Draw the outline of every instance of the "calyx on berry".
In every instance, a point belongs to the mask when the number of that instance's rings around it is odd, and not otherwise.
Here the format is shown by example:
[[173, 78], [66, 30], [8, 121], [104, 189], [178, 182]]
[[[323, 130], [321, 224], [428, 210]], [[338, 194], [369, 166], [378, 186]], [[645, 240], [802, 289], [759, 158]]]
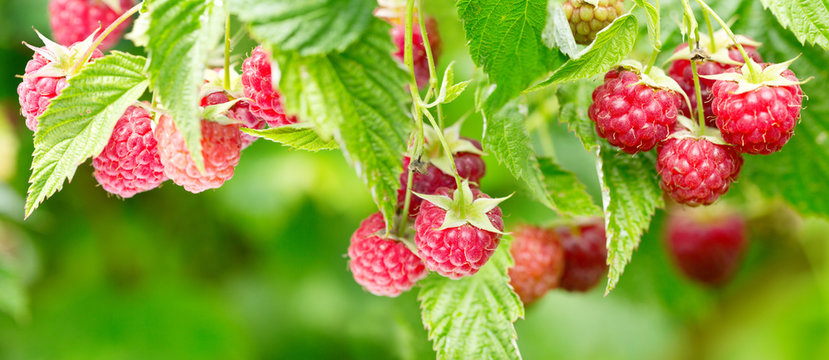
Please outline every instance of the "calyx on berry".
[[204, 106], [202, 110], [201, 118], [209, 121], [216, 122], [223, 125], [232, 125], [236, 124], [245, 125], [245, 122], [240, 119], [233, 119], [227, 116], [230, 110], [238, 103], [242, 101], [252, 101], [251, 99], [245, 98], [240, 75], [231, 69], [230, 72], [230, 84], [225, 85], [223, 69], [211, 70], [209, 69], [205, 71], [205, 82], [200, 89], [200, 96], [201, 98], [217, 92], [224, 92], [228, 97], [229, 101], [219, 104]]
[[677, 139], [691, 138], [707, 140], [714, 144], [732, 146], [724, 140], [719, 129], [715, 127], [705, 126], [705, 130], [703, 131], [699, 124], [691, 119], [682, 115], [677, 116], [677, 121], [680, 126], [677, 127], [677, 131], [668, 136], [668, 139], [674, 138]]
[[[712, 47], [710, 37], [706, 34], [700, 34], [699, 45], [699, 49], [693, 49], [686, 47], [678, 50], [664, 63], [668, 63], [677, 60], [691, 60], [696, 58], [699, 54], [698, 50], [701, 50], [706, 59], [723, 64], [742, 66], [742, 62], [736, 61], [729, 56], [729, 49], [735, 44], [723, 29], [714, 33], [714, 43]], [[736, 35], [735, 38], [738, 43], [743, 46], [748, 46], [757, 48], [763, 44], [748, 37], [741, 35]]]
[[[428, 125], [424, 125], [425, 149], [424, 147], [423, 158], [427, 159], [433, 165], [446, 174], [453, 174], [452, 165], [453, 165], [449, 155], [442, 146], [436, 130]], [[484, 154], [473, 142], [466, 138], [460, 137], [461, 120], [443, 130], [443, 135], [452, 154], [465, 153], [469, 153], [483, 156]]]
[[39, 38], [43, 41], [45, 46], [43, 48], [35, 47], [24, 42], [26, 46], [49, 61], [46, 65], [35, 71], [24, 75], [24, 77], [70, 77], [76, 74], [79, 69], [77, 65], [85, 61], [85, 56], [91, 53], [90, 49], [94, 46], [94, 40], [99, 30], [97, 30], [84, 40], [67, 47], [59, 44], [49, 39], [36, 30], [35, 31]]
[[620, 62], [617, 67], [631, 71], [639, 75], [640, 79], [639, 84], [643, 84], [653, 88], [655, 88], [672, 91], [681, 96], [688, 105], [690, 105], [690, 100], [679, 84], [674, 79], [667, 75], [661, 68], [653, 67], [648, 71], [646, 72], [643, 64], [637, 60], [627, 59]]
[[[793, 62], [797, 60], [799, 56], [782, 63], [770, 65], [764, 68], [751, 59], [745, 65], [744, 63], [738, 72], [728, 72], [720, 74], [703, 76], [704, 78], [714, 80], [732, 81], [738, 83], [738, 88], [732, 93], [737, 94], [742, 94], [756, 90], [764, 86], [777, 87], [800, 85], [804, 81], [795, 81], [785, 77], [783, 74]], [[759, 74], [756, 79], [752, 74], [752, 68], [754, 73]]]
[[460, 189], [454, 190], [452, 198], [441, 195], [430, 195], [415, 193], [414, 194], [423, 199], [446, 211], [446, 214], [442, 226], [436, 230], [441, 230], [458, 227], [468, 223], [477, 228], [498, 234], [505, 234], [495, 227], [488, 218], [487, 213], [494, 209], [502, 202], [512, 196], [502, 197], [504, 198], [481, 198], [475, 199], [469, 184], [468, 180], [463, 180]]

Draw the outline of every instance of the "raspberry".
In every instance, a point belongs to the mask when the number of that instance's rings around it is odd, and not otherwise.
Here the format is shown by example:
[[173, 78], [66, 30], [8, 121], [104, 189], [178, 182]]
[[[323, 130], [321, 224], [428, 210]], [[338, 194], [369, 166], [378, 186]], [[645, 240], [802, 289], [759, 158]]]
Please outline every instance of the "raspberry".
[[162, 116], [155, 131], [158, 141], [159, 152], [165, 175], [176, 183], [192, 193], [198, 193], [208, 189], [219, 187], [233, 176], [234, 170], [239, 161], [241, 146], [241, 137], [238, 125], [222, 125], [218, 123], [202, 120], [201, 125], [202, 138], [201, 142], [204, 161], [204, 173], [200, 173], [189, 153], [183, 137], [169, 116]]
[[[430, 201], [424, 201], [415, 222], [416, 235], [415, 240], [419, 255], [425, 264], [427, 268], [449, 278], [456, 279], [475, 274], [488, 260], [496, 249], [500, 241], [501, 234], [483, 229], [466, 222], [459, 226], [441, 229], [448, 212], [439, 206]], [[503, 228], [502, 211], [496, 206], [484, 214], [487, 221], [491, 222], [491, 226], [501, 232]], [[454, 200], [454, 194], [450, 188], [441, 188], [436, 191], [436, 195], [444, 195]], [[472, 199], [490, 198], [475, 187], [470, 192]]]
[[666, 236], [667, 249], [684, 275], [699, 283], [710, 286], [719, 286], [725, 284], [733, 275], [747, 244], [745, 219], [740, 214], [718, 214], [714, 216], [697, 212], [684, 211], [672, 214], [667, 223]]
[[668, 136], [676, 124], [676, 120], [681, 100], [680, 96], [672, 91], [653, 87], [640, 83], [641, 77], [634, 72], [626, 70], [612, 70], [607, 73], [603, 84], [596, 88], [592, 95], [593, 103], [589, 109], [589, 117], [595, 122], [598, 134], [612, 144], [631, 154], [641, 151], [649, 151]]
[[[435, 166], [429, 163], [425, 173], [413, 172], [413, 180], [412, 191], [421, 194], [434, 194], [438, 188], [444, 187], [452, 189], [457, 189], [457, 184], [454, 176], [445, 173]], [[454, 160], [459, 176], [472, 182], [478, 184], [486, 172], [486, 167], [484, 162], [479, 154], [464, 152], [454, 154]], [[404, 203], [408, 177], [408, 170], [411, 160], [410, 156], [404, 156], [403, 161], [403, 172], [400, 176], [401, 187], [398, 190], [398, 204], [402, 207]], [[419, 210], [422, 199], [416, 196], [412, 196], [410, 200], [410, 208], [409, 215], [416, 216]], [[481, 143], [473, 139], [463, 138], [473, 144], [477, 149], [482, 150]]]
[[[712, 87], [713, 99], [713, 112], [717, 117], [716, 121], [725, 141], [736, 146], [737, 150], [743, 153], [767, 155], [781, 150], [793, 135], [795, 126], [800, 118], [803, 94], [794, 73], [787, 69], [780, 74], [784, 78], [794, 83], [786, 86], [775, 86], [764, 84], [745, 92], [740, 91], [741, 87], [737, 81], [719, 80]], [[730, 69], [729, 73], [738, 72], [738, 69]], [[769, 64], [762, 67], [767, 68]]]
[[592, 43], [598, 33], [614, 21], [616, 17], [624, 13], [624, 9], [623, 0], [598, 0], [598, 7], [590, 4], [583, 0], [565, 0], [562, 4], [562, 8], [572, 30], [576, 43], [586, 45]]
[[129, 198], [138, 193], [157, 188], [165, 179], [164, 170], [159, 157], [157, 142], [152, 130], [152, 114], [143, 108], [136, 106], [130, 106], [116, 124], [108, 143], [102, 152], [93, 159], [94, 176], [99, 183], [106, 191], [124, 198]]
[[263, 119], [267, 122], [269, 126], [274, 127], [297, 123], [297, 119], [295, 116], [287, 117], [284, 111], [282, 100], [282, 96], [274, 87], [272, 79], [271, 59], [268, 53], [259, 45], [253, 51], [249, 57], [243, 63], [241, 79], [244, 89], [244, 93], [246, 97], [253, 99], [253, 101], [250, 105], [250, 110], [254, 115]]
[[[716, 80], [707, 79], [701, 76], [721, 74], [727, 70], [736, 67], [736, 65], [722, 63], [712, 60], [697, 63], [697, 69], [699, 76], [701, 97], [703, 101], [703, 106], [707, 126], [715, 126], [716, 118], [711, 107], [713, 99], [710, 91]], [[668, 71], [669, 76], [675, 80], [689, 98], [692, 106], [693, 115], [697, 115], [697, 103], [694, 83], [690, 60], [679, 59], [672, 62], [671, 66]], [[728, 48], [728, 56], [731, 60], [743, 63], [744, 59], [736, 47], [732, 46]], [[756, 47], [748, 45], [743, 45], [744, 49], [751, 58], [758, 62], [762, 61], [761, 55], [757, 52]], [[681, 112], [685, 117], [693, 118], [686, 103], [682, 102]], [[683, 44], [676, 49], [675, 53], [688, 48], [688, 44]]]
[[[419, 25], [415, 24], [413, 27], [412, 41], [413, 45], [413, 62], [416, 81], [419, 87], [423, 86], [428, 83], [430, 76], [429, 63], [421, 30]], [[425, 23], [434, 61], [436, 65], [442, 49], [442, 43], [438, 31], [437, 23], [434, 18], [428, 18]], [[391, 31], [391, 35], [397, 49], [394, 55], [401, 63], [404, 62], [405, 50], [405, 24], [396, 24]]]
[[514, 240], [510, 249], [515, 265], [509, 270], [510, 282], [518, 295], [525, 304], [530, 304], [543, 296], [550, 290], [558, 286], [564, 270], [565, 262], [564, 250], [554, 231], [530, 226], [525, 226], [519, 228], [514, 234]]
[[[83, 40], [99, 28], [104, 29], [110, 25], [125, 12], [131, 8], [133, 4], [132, 0], [119, 0], [120, 11], [115, 10], [101, 0], [51, 0], [48, 7], [53, 35], [58, 42], [65, 45], [69, 45]], [[120, 39], [125, 30], [129, 27], [131, 19], [127, 19], [115, 28], [101, 43], [99, 48], [106, 50], [114, 46]]]
[[415, 283], [425, 277], [428, 273], [422, 261], [401, 242], [381, 237], [386, 228], [382, 214], [375, 213], [363, 221], [351, 238], [348, 254], [350, 259], [349, 266], [356, 282], [374, 295], [394, 297], [412, 288]]
[[727, 192], [732, 182], [736, 180], [743, 163], [743, 157], [731, 146], [715, 144], [705, 138], [699, 139], [689, 137], [680, 139], [674, 138], [669, 139], [659, 146], [656, 168], [661, 177], [661, 188], [677, 202], [690, 206], [709, 205], [715, 202], [719, 197]]
[[[250, 111], [250, 103], [246, 101], [239, 101], [229, 111], [226, 115], [230, 118], [245, 123], [241, 127], [253, 129], [264, 129], [266, 122], [262, 119], [257, 117]], [[214, 92], [201, 99], [201, 107], [220, 104], [230, 101], [227, 94], [223, 92]], [[243, 133], [241, 133], [241, 148], [244, 149], [257, 140], [257, 137]]]
[[[64, 47], [49, 40], [38, 33], [46, 46], [39, 48], [29, 47], [35, 51], [35, 55], [27, 64], [23, 80], [17, 89], [22, 114], [26, 119], [26, 125], [30, 130], [35, 131], [38, 123], [37, 119], [46, 109], [50, 103], [67, 85], [67, 78], [75, 73], [73, 71], [76, 64], [81, 61], [81, 57], [91, 45], [93, 39], [89, 38], [83, 42], [77, 43], [68, 48]], [[90, 62], [94, 59], [102, 57], [101, 51], [95, 49], [90, 58]]]
[[562, 226], [555, 229], [555, 233], [564, 249], [564, 271], [559, 286], [565, 290], [585, 292], [597, 285], [607, 268], [607, 255], [605, 230], [600, 218], [589, 222], [574, 226]]

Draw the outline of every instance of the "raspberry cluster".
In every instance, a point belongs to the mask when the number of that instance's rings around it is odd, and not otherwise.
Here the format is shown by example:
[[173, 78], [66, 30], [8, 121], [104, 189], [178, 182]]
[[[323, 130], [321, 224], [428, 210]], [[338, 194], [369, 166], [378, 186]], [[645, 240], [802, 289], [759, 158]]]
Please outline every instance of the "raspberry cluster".
[[607, 269], [607, 251], [605, 245], [605, 232], [601, 219], [592, 219], [585, 222], [573, 224], [567, 224], [548, 229], [532, 226], [523, 226], [514, 232], [514, 240], [510, 249], [515, 264], [509, 271], [510, 283], [524, 303], [528, 305], [543, 297], [548, 291], [558, 288], [574, 292], [585, 292], [595, 287]]

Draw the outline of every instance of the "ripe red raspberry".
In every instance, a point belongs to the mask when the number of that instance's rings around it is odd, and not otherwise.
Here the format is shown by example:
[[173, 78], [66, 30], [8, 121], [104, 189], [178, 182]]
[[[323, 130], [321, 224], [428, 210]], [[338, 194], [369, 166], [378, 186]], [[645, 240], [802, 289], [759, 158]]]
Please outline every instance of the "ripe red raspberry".
[[233, 176], [234, 170], [239, 161], [241, 146], [241, 137], [238, 125], [225, 125], [205, 120], [201, 121], [202, 138], [201, 143], [205, 169], [204, 173], [200, 173], [190, 155], [182, 135], [176, 128], [170, 116], [161, 116], [155, 132], [158, 141], [159, 152], [165, 175], [176, 183], [192, 193], [198, 193], [208, 189], [217, 188]]
[[[424, 201], [415, 222], [416, 235], [415, 240], [419, 255], [425, 264], [427, 268], [449, 278], [456, 279], [475, 274], [488, 260], [496, 249], [500, 241], [501, 234], [479, 228], [467, 222], [459, 226], [441, 229], [448, 211], [429, 201]], [[503, 231], [502, 211], [497, 206], [486, 213], [486, 218], [497, 231]], [[441, 188], [436, 191], [436, 195], [443, 195], [454, 199], [453, 191], [449, 188]], [[472, 199], [490, 198], [475, 187], [471, 191]]]
[[[707, 125], [712, 127], [715, 126], [716, 118], [711, 107], [713, 99], [711, 90], [716, 80], [707, 79], [701, 76], [721, 74], [727, 70], [736, 67], [736, 65], [722, 63], [712, 60], [697, 63], [697, 70], [699, 75], [701, 97], [703, 101], [703, 107]], [[681, 111], [683, 115], [690, 118], [694, 118], [697, 114], [697, 104], [695, 88], [690, 60], [680, 59], [672, 62], [671, 66], [668, 71], [669, 76], [675, 80], [689, 98], [692, 106], [693, 117], [686, 103], [682, 101]], [[744, 59], [736, 47], [732, 46], [728, 48], [728, 56], [731, 60], [743, 63]], [[746, 52], [751, 58], [758, 62], [762, 62], [762, 58], [754, 46], [747, 45], [743, 45]], [[688, 48], [688, 44], [683, 44], [676, 49], [675, 53]]]
[[695, 281], [708, 286], [719, 286], [725, 284], [733, 275], [747, 244], [747, 232], [745, 219], [740, 214], [719, 214], [715, 216], [707, 216], [693, 212], [684, 211], [672, 214], [667, 223], [666, 235], [667, 249], [684, 275]]
[[287, 117], [284, 111], [282, 100], [282, 95], [275, 89], [272, 78], [271, 60], [269, 55], [260, 45], [253, 50], [250, 56], [243, 63], [241, 78], [245, 96], [254, 100], [250, 105], [250, 109], [253, 114], [265, 120], [269, 126], [274, 127], [297, 123], [298, 121], [295, 116]]
[[166, 180], [158, 152], [157, 141], [152, 130], [152, 114], [143, 108], [136, 106], [130, 106], [116, 124], [113, 132], [108, 143], [102, 152], [93, 159], [94, 176], [99, 183], [106, 191], [124, 198], [129, 198], [138, 193], [154, 189]]
[[[61, 44], [70, 45], [83, 40], [92, 34], [98, 28], [104, 29], [110, 25], [125, 12], [133, 6], [132, 0], [119, 0], [120, 11], [115, 10], [101, 0], [51, 0], [48, 7], [50, 18], [50, 22], [54, 38]], [[101, 42], [100, 49], [106, 50], [117, 44], [125, 30], [129, 27], [131, 20], [127, 19], [119, 25]]]
[[[26, 125], [30, 130], [35, 131], [38, 123], [37, 119], [46, 109], [50, 103], [67, 85], [67, 78], [72, 74], [74, 66], [79, 62], [81, 56], [91, 44], [91, 40], [79, 43], [67, 48], [58, 45], [41, 36], [47, 46], [39, 48], [29, 47], [36, 52], [32, 59], [27, 63], [24, 77], [17, 89], [22, 114], [26, 119]], [[103, 56], [102, 52], [96, 49], [91, 55], [90, 62]]]
[[[419, 25], [415, 24], [413, 27], [412, 41], [413, 45], [413, 61], [414, 69], [417, 85], [420, 87], [428, 83], [430, 76], [428, 58], [421, 30]], [[428, 18], [425, 23], [434, 61], [436, 65], [439, 57], [442, 51], [442, 43], [438, 31], [437, 23], [434, 18]], [[391, 31], [391, 35], [397, 49], [394, 55], [400, 62], [404, 62], [405, 50], [405, 24], [395, 24]]]
[[[719, 80], [712, 87], [713, 99], [713, 111], [717, 118], [716, 122], [722, 133], [723, 140], [734, 145], [737, 150], [743, 153], [767, 155], [781, 150], [793, 135], [795, 126], [800, 118], [803, 94], [795, 74], [790, 70], [784, 70], [781, 76], [795, 83], [787, 86], [762, 85], [746, 92], [739, 91], [740, 87], [737, 81]], [[737, 72], [737, 69], [732, 69], [727, 72]], [[764, 69], [769, 65], [763, 65]]]
[[612, 144], [631, 154], [641, 151], [649, 151], [670, 134], [675, 125], [681, 100], [680, 96], [672, 91], [653, 87], [640, 83], [641, 77], [634, 72], [626, 70], [612, 70], [607, 73], [603, 84], [596, 88], [592, 95], [593, 103], [589, 109], [589, 117], [595, 122], [598, 134]]
[[656, 168], [661, 177], [661, 188], [677, 202], [690, 206], [709, 205], [715, 202], [719, 197], [727, 192], [732, 182], [736, 180], [743, 164], [743, 157], [731, 146], [715, 144], [704, 138], [698, 139], [689, 137], [680, 139], [674, 138], [669, 139], [659, 146]]
[[598, 0], [598, 7], [590, 4], [583, 0], [565, 0], [562, 4], [562, 9], [566, 18], [567, 18], [574, 36], [576, 43], [586, 45], [592, 43], [597, 34], [615, 20], [617, 16], [624, 14], [624, 9], [623, 0]]
[[[267, 123], [264, 120], [253, 115], [250, 109], [250, 103], [246, 101], [237, 102], [228, 112], [227, 115], [230, 118], [244, 123], [241, 127], [253, 129], [263, 129]], [[223, 92], [214, 92], [201, 99], [200, 105], [203, 107], [225, 103], [229, 101], [228, 95]], [[242, 143], [241, 147], [243, 150], [258, 139], [257, 137], [243, 133], [241, 133], [241, 139]]]
[[531, 226], [525, 226], [519, 228], [514, 234], [514, 241], [511, 245], [510, 250], [514, 260], [514, 266], [509, 269], [510, 282], [518, 295], [525, 304], [530, 304], [543, 296], [550, 290], [558, 287], [565, 265], [565, 255], [563, 247], [554, 231]]
[[412, 288], [415, 283], [425, 277], [428, 273], [423, 263], [406, 245], [401, 242], [382, 237], [386, 227], [384, 220], [381, 213], [375, 213], [363, 221], [351, 238], [348, 254], [350, 259], [349, 266], [356, 282], [374, 295], [394, 297]]
[[601, 218], [583, 224], [572, 226], [562, 226], [554, 229], [564, 249], [564, 271], [560, 283], [560, 287], [568, 291], [576, 291], [585, 292], [596, 286], [607, 269], [607, 255], [605, 230]]
[[[449, 188], [454, 190], [458, 187], [454, 176], [445, 173], [430, 163], [426, 168], [426, 172], [422, 174], [416, 171], [413, 174], [413, 180], [412, 191], [416, 193], [425, 194], [434, 194], [439, 188], [444, 187]], [[486, 167], [484, 162], [480, 155], [466, 152], [453, 154], [456, 168], [460, 177], [466, 179], [475, 184], [479, 184], [481, 179], [486, 174]], [[404, 203], [408, 177], [408, 170], [411, 160], [409, 156], [404, 156], [403, 161], [403, 171], [400, 176], [401, 187], [398, 190], [398, 204], [401, 208]], [[410, 200], [409, 216], [416, 216], [419, 210], [422, 199], [413, 195]], [[480, 150], [482, 150], [481, 143], [473, 139], [464, 138]]]

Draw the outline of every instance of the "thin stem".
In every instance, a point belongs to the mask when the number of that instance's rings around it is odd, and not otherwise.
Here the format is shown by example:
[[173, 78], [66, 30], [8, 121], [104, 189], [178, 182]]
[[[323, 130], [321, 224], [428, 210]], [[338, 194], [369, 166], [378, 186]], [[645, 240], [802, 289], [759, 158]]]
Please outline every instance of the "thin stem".
[[[697, 64], [692, 55], [690, 62], [693, 77], [698, 110], [697, 119], [700, 125], [700, 135], [705, 135], [706, 126], [704, 110], [701, 93], [701, 88], [697, 66]], [[683, 0], [683, 6], [687, 22], [689, 37], [689, 49], [693, 55], [695, 49], [698, 49], [699, 43], [699, 33], [698, 26], [693, 26], [696, 24], [696, 20], [688, 2], [688, 0]], [[693, 117], [693, 111], [689, 108], [691, 114]]]
[[724, 22], [714, 10], [702, 0], [696, 0], [698, 2], [705, 12], [709, 13], [720, 25], [726, 32], [741, 54], [750, 71], [751, 81], [756, 81], [760, 79], [760, 75], [755, 67], [751, 65], [752, 61], [743, 47], [736, 39], [736, 37], [726, 22]]
[[659, 54], [659, 52], [655, 47], [651, 55], [645, 71], [646, 74], [649, 74], [655, 63]]
[[229, 91], [231, 89], [230, 62], [231, 43], [230, 32], [231, 28], [230, 21], [231, 21], [229, 11], [226, 15], [225, 28], [225, 42], [224, 65], [224, 88]]
[[[430, 82], [430, 90], [433, 91], [438, 92], [437, 72], [434, 58], [429, 37], [426, 26], [425, 20], [422, 9], [422, 5], [417, 7], [418, 13], [418, 19], [424, 46], [426, 53], [429, 67], [430, 77], [429, 84]], [[444, 117], [443, 115], [442, 104], [438, 103], [436, 106], [438, 115], [438, 121], [441, 130], [444, 126]]]
[[703, 11], [704, 18], [708, 29], [710, 45], [709, 43], [709, 50], [712, 54], [717, 51], [717, 46], [713, 29], [709, 14], [707, 12]]
[[82, 57], [80, 62], [76, 64], [72, 71], [73, 74], [78, 72], [82, 65], [89, 61], [95, 49], [97, 49], [105, 38], [122, 23], [140, 10], [143, 5], [142, 1], [128, 10], [107, 27], [94, 41], [92, 46], [88, 49], [86, 51]]

